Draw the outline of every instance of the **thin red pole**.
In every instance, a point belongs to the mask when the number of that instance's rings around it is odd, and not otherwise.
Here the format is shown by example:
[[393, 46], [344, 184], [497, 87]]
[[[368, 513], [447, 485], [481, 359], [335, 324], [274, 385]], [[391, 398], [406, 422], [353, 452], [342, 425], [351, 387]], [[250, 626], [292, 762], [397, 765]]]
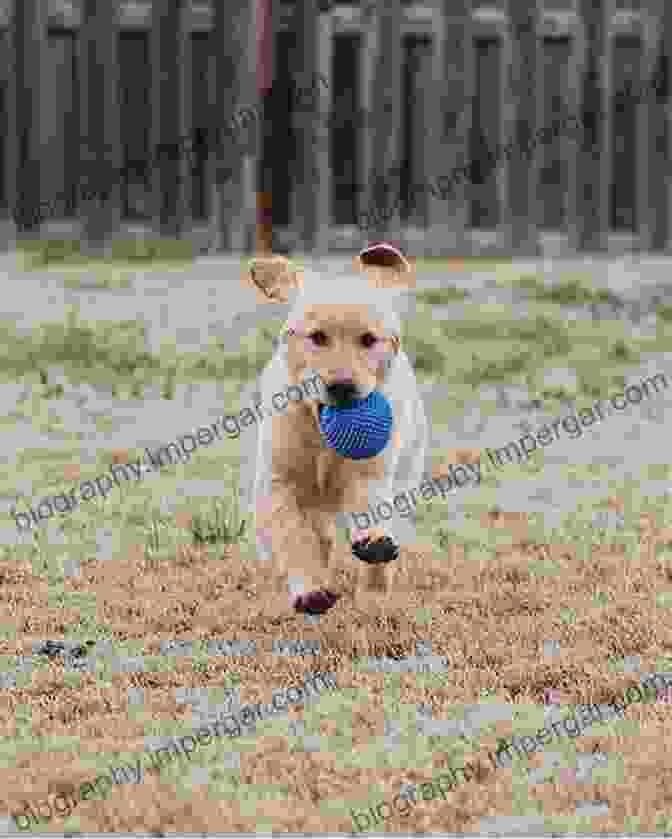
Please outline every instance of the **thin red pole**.
[[[259, 127], [260, 135], [259, 149], [263, 160], [264, 116], [268, 112], [265, 103], [271, 91], [273, 82], [273, 38], [274, 34], [272, 12], [272, 0], [256, 0], [256, 5], [257, 70], [257, 87], [261, 118]], [[272, 196], [270, 191], [257, 190], [257, 222], [256, 249], [258, 253], [272, 253]]]

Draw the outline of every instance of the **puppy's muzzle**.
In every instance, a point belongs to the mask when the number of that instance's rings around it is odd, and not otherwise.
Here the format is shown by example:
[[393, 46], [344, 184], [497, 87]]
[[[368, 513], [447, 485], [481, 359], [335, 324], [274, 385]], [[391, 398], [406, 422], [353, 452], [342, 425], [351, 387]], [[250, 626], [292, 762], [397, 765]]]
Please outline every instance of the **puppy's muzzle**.
[[326, 386], [326, 394], [329, 400], [334, 406], [339, 407], [353, 401], [361, 398], [358, 386], [353, 381], [339, 381]]

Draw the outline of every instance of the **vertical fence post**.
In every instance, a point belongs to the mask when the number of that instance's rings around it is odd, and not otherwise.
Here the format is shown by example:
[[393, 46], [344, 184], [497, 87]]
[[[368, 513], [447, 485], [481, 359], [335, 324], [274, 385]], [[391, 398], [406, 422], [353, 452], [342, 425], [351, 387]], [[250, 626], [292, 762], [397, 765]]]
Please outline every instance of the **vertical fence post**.
[[467, 249], [465, 236], [469, 221], [468, 191], [465, 179], [452, 177], [454, 172], [469, 163], [469, 139], [474, 116], [473, 112], [476, 90], [476, 57], [470, 0], [441, 0], [442, 23], [440, 94], [437, 100], [440, 112], [440, 163], [433, 184], [439, 196], [429, 203], [433, 210], [431, 222], [436, 232], [436, 241], [442, 243], [441, 251], [447, 246], [452, 251], [464, 255]]
[[[507, 245], [510, 253], [520, 255], [536, 255], [538, 248], [536, 201], [539, 170], [539, 144], [537, 140], [537, 99], [543, 80], [539, 73], [542, 63], [539, 59], [539, 15], [538, 0], [508, 0], [508, 30], [505, 47], [505, 62], [508, 71], [505, 113], [504, 150], [495, 150], [495, 156], [507, 166], [504, 215]], [[506, 148], [506, 144], [511, 144], [511, 153]]]
[[609, 67], [610, 63], [607, 10], [612, 5], [606, 0], [578, 0], [579, 22], [575, 46], [572, 86], [577, 95], [570, 112], [576, 115], [582, 127], [577, 132], [578, 143], [571, 144], [569, 214], [570, 245], [577, 251], [601, 251], [607, 249], [609, 224], [611, 155], [611, 119], [608, 105]]
[[[316, 225], [314, 247], [317, 253], [326, 253], [329, 248], [332, 220], [332, 192], [333, 184], [330, 140], [331, 108], [333, 85], [331, 74], [334, 43], [333, 10], [330, 3], [322, 0], [317, 25], [317, 48], [315, 76], [305, 82], [309, 87], [308, 98], [312, 105], [316, 141], [314, 182], [313, 187], [316, 193]], [[339, 150], [335, 148], [334, 153], [339, 155]]]
[[46, 7], [40, 0], [25, 0], [14, 3], [11, 33], [14, 71], [12, 77], [10, 125], [13, 125], [11, 151], [13, 159], [11, 187], [10, 191], [12, 211], [19, 237], [39, 237], [41, 217], [41, 168], [44, 164], [42, 160], [41, 123], [42, 74], [46, 48]]
[[213, 106], [208, 142], [210, 162], [208, 167], [211, 184], [211, 250], [217, 253], [244, 250], [246, 243], [247, 209], [244, 192], [244, 187], [249, 169], [245, 162], [251, 152], [250, 147], [257, 145], [260, 114], [253, 83], [256, 58], [252, 33], [258, 22], [255, 18], [255, 0], [228, 0], [214, 4], [214, 25], [212, 34], [214, 71]]
[[318, 196], [319, 185], [315, 183], [318, 157], [317, 145], [321, 134], [318, 123], [319, 113], [316, 109], [315, 96], [312, 103], [301, 93], [313, 90], [319, 68], [317, 47], [318, 43], [319, 17], [317, 0], [296, 0], [292, 22], [296, 39], [296, 48], [290, 62], [293, 124], [296, 138], [296, 158], [292, 163], [293, 183], [292, 188], [296, 198], [293, 204], [294, 216], [291, 221], [303, 252], [314, 250], [319, 224], [324, 220], [317, 217], [319, 203]]
[[369, 230], [369, 213], [371, 201], [369, 187], [372, 170], [372, 110], [375, 51], [377, 47], [378, 34], [375, 22], [375, 0], [360, 3], [361, 36], [359, 90], [360, 111], [362, 118], [358, 125], [359, 165], [358, 179], [362, 187], [357, 197], [356, 222], [365, 241], [371, 237]]
[[185, 0], [152, 0], [152, 27], [150, 36], [152, 108], [151, 133], [151, 158], [154, 162], [150, 176], [152, 187], [155, 222], [159, 236], [179, 237], [184, 230], [185, 220], [186, 159], [184, 130], [183, 67], [186, 55], [185, 42]]
[[121, 217], [121, 150], [118, 48], [119, 25], [117, 5], [106, 0], [84, 0], [83, 9], [82, 33], [84, 64], [80, 75], [83, 93], [81, 101], [83, 122], [82, 161], [84, 171], [82, 200], [83, 228], [83, 247], [90, 253], [109, 253], [111, 240], [119, 229]]
[[636, 106], [638, 135], [636, 168], [637, 198], [636, 210], [640, 250], [662, 249], [666, 247], [670, 222], [668, 198], [669, 192], [669, 148], [670, 142], [667, 110], [669, 103], [670, 18], [669, 5], [661, 0], [644, 0], [642, 7], [642, 57], [640, 83], [636, 92], [638, 99]]
[[401, 0], [376, 0], [371, 6], [367, 47], [373, 47], [371, 88], [368, 102], [371, 115], [371, 124], [366, 139], [369, 144], [368, 158], [369, 168], [365, 175], [368, 186], [365, 208], [370, 214], [366, 238], [382, 239], [390, 230], [400, 232], [399, 212], [401, 205], [401, 173], [402, 169], [400, 136], [402, 47], [401, 40]]

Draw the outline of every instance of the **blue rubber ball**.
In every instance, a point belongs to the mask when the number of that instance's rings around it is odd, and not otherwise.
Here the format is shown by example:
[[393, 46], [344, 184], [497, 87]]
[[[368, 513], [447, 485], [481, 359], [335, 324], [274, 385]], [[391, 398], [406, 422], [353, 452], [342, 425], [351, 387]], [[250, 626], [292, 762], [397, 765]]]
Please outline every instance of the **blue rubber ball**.
[[391, 435], [393, 418], [391, 405], [384, 395], [374, 389], [365, 400], [353, 400], [342, 407], [320, 406], [320, 427], [327, 446], [333, 449], [342, 457], [355, 460], [372, 458], [380, 453], [388, 443]]

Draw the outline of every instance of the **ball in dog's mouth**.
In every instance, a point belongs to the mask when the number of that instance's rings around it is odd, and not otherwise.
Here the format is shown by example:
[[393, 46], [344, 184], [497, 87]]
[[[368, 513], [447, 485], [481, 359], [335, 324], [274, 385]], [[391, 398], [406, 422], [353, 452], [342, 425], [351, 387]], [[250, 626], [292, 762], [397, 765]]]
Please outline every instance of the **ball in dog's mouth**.
[[372, 390], [366, 399], [351, 401], [344, 408], [320, 404], [319, 411], [320, 429], [326, 445], [334, 450], [342, 457], [355, 460], [372, 458], [381, 453], [390, 440], [393, 423], [392, 406], [380, 391]]

